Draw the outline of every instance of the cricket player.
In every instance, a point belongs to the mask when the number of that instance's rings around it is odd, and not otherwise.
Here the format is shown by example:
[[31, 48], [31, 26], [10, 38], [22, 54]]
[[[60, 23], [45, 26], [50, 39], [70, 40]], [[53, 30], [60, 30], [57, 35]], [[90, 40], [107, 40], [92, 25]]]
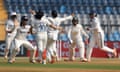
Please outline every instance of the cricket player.
[[[56, 47], [56, 42], [58, 38], [58, 35], [59, 31], [49, 27], [48, 30], [48, 38], [47, 47], [48, 59], [51, 63], [51, 61], [54, 62], [51, 60], [55, 60], [52, 58], [57, 58], [57, 61], [58, 59], [59, 61], [57, 52]], [[72, 20], [73, 16], [71, 15], [67, 17], [61, 18], [62, 17], [58, 17], [57, 11], [53, 10], [52, 9], [51, 16], [53, 17], [48, 17], [48, 20], [53, 24], [56, 26], [60, 26], [61, 23], [68, 20]]]
[[7, 59], [8, 57], [9, 49], [11, 49], [10, 46], [12, 45], [13, 46], [12, 42], [16, 34], [16, 27], [20, 26], [19, 25], [19, 23], [17, 19], [17, 15], [16, 12], [12, 12], [10, 15], [10, 18], [7, 20], [6, 25], [6, 29], [5, 27], [6, 31], [6, 47], [4, 51], [5, 53], [4, 58]]
[[21, 22], [19, 27], [17, 29], [17, 33], [13, 42], [15, 45], [16, 46], [12, 48], [12, 52], [10, 56], [10, 58], [8, 62], [11, 63], [13, 63], [15, 61], [15, 57], [18, 51], [19, 53], [20, 49], [20, 45], [21, 47], [22, 45], [26, 48], [30, 50], [30, 57], [29, 61], [32, 63], [35, 63], [35, 57], [36, 49], [26, 38], [28, 34], [28, 33], [32, 32], [30, 30], [31, 26], [29, 25], [27, 25], [28, 17], [26, 16], [22, 16], [21, 18]]
[[[75, 59], [75, 47], [78, 46], [80, 54], [80, 61], [82, 62], [86, 62], [87, 60], [84, 56], [85, 52], [85, 48], [82, 36], [83, 35], [86, 37], [86, 41], [88, 41], [89, 36], [87, 35], [83, 28], [81, 24], [77, 23], [79, 22], [77, 17], [75, 15], [72, 20], [72, 25], [70, 33], [71, 45], [70, 50], [69, 48], [70, 55], [68, 61], [74, 61]], [[65, 59], [65, 61], [66, 61], [66, 60]]]
[[47, 37], [48, 39], [47, 35], [48, 37], [47, 32], [48, 27], [51, 27], [56, 30], [57, 29], [61, 29], [61, 27], [56, 26], [49, 22], [47, 18], [45, 17], [43, 12], [41, 11], [37, 12], [36, 13], [34, 16], [35, 17], [31, 19], [34, 19], [32, 21], [33, 31], [36, 37], [36, 41], [39, 52], [38, 53], [38, 57], [37, 61], [41, 63], [42, 61], [42, 64], [46, 64], [46, 57], [44, 56], [43, 55], [45, 49], [47, 44]]
[[90, 22], [91, 28], [87, 28], [87, 31], [88, 29], [91, 33], [92, 34], [89, 45], [89, 48], [87, 48], [86, 55], [87, 58], [89, 62], [91, 61], [91, 57], [92, 51], [94, 46], [97, 45], [101, 50], [112, 53], [115, 57], [117, 54], [115, 47], [114, 49], [108, 47], [104, 45], [104, 33], [100, 25], [100, 22], [98, 18], [97, 19], [97, 14], [95, 12], [91, 12], [89, 15], [90, 19]]

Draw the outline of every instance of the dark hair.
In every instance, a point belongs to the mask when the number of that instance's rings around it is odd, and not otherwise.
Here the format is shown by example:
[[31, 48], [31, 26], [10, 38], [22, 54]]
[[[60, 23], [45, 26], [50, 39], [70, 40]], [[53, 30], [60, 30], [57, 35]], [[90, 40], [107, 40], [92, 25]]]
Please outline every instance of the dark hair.
[[26, 16], [22, 16], [21, 19], [20, 26], [23, 26], [23, 22], [26, 21], [28, 21], [28, 17]]
[[74, 25], [78, 24], [78, 20], [79, 21], [77, 16], [74, 16], [72, 20], [73, 25]]
[[97, 17], [97, 13], [95, 12], [91, 12], [90, 11], [89, 16], [91, 15], [95, 15], [93, 16]]
[[10, 16], [10, 19], [14, 20], [17, 19], [17, 15], [14, 15]]
[[57, 11], [56, 10], [52, 10], [51, 14], [53, 18], [56, 18], [57, 16]]
[[28, 21], [28, 17], [26, 16], [22, 16], [21, 19], [21, 21]]
[[72, 20], [73, 21], [78, 21], [78, 17], [76, 16], [74, 16]]
[[37, 11], [39, 12], [36, 12], [35, 18], [37, 19], [41, 19], [44, 15], [45, 14], [41, 11]]
[[23, 21], [21, 21], [20, 24], [20, 26], [23, 26]]

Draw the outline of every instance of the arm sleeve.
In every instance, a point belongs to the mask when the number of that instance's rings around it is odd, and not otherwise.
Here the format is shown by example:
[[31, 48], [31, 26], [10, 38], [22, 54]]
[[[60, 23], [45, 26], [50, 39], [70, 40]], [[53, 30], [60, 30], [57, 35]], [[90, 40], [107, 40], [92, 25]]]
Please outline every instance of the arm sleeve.
[[100, 23], [99, 22], [97, 18], [94, 22], [94, 27], [89, 29], [91, 30], [89, 31], [96, 30], [99, 28]]
[[5, 27], [6, 31], [12, 31], [13, 27], [12, 24], [13, 26], [12, 22], [8, 21], [6, 23], [6, 29]]
[[8, 23], [6, 21], [5, 26], [5, 30], [8, 31]]
[[48, 17], [48, 21], [51, 23], [53, 23], [53, 22], [52, 18]]
[[31, 15], [30, 22], [30, 23], [33, 28], [35, 20], [33, 15]]
[[34, 18], [31, 18], [31, 31], [32, 33], [36, 33], [37, 29], [34, 28], [36, 28], [35, 23], [36, 22]]
[[54, 29], [59, 29], [60, 27], [59, 26], [55, 26], [54, 24], [49, 21], [48, 22], [48, 18], [46, 21], [47, 23], [46, 22], [47, 26], [48, 26]]
[[47, 25], [47, 26], [51, 25], [51, 22], [47, 19], [44, 20]]
[[88, 28], [91, 30], [89, 31], [96, 30], [98, 29], [98, 26], [97, 24], [94, 28]]
[[71, 20], [73, 18], [70, 14], [70, 16], [62, 18], [59, 18], [60, 22], [66, 21], [67, 20]]
[[83, 35], [87, 38], [89, 38], [88, 34], [86, 33], [82, 26], [81, 27], [81, 31]]

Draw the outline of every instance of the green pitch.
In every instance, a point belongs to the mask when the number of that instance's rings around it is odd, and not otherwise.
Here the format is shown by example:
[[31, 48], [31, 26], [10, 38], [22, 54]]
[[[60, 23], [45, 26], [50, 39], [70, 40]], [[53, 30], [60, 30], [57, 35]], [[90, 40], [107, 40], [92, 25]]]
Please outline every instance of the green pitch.
[[22, 57], [17, 57], [16, 62], [12, 64], [7, 63], [7, 60], [5, 60], [2, 58], [0, 58], [0, 67], [15, 68], [13, 67], [18, 68], [31, 68], [29, 69], [36, 68], [47, 68], [45, 69], [49, 68], [54, 69], [52, 68], [60, 69], [64, 69], [62, 68], [66, 69], [64, 68], [69, 69], [88, 69], [86, 70], [90, 69], [94, 70], [92, 69], [99, 70], [109, 70], [114, 71], [112, 70], [120, 71], [120, 59], [114, 59], [100, 58], [93, 58], [91, 63], [90, 61], [89, 63], [87, 62], [84, 63], [79, 61], [79, 59], [75, 60], [77, 61], [69, 62], [64, 62], [63, 60], [59, 62], [57, 62], [53, 64], [49, 64], [43, 65], [38, 63], [34, 64], [28, 62], [28, 58], [23, 58], [25, 57], [20, 58]]

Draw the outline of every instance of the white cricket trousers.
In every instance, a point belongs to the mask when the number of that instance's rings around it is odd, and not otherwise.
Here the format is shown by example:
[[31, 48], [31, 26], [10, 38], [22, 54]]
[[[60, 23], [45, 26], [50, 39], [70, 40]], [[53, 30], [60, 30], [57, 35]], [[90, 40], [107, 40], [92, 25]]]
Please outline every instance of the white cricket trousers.
[[38, 51], [38, 59], [41, 60], [42, 58], [43, 51], [46, 49], [47, 41], [47, 32], [40, 32], [36, 34], [36, 42], [39, 53]]
[[27, 40], [16, 39], [12, 42], [15, 44], [15, 48], [14, 46], [13, 50], [14, 48], [19, 51], [20, 50], [20, 46], [22, 46], [22, 45], [29, 50], [36, 50], [36, 48]]
[[13, 48], [13, 43], [12, 42], [15, 36], [14, 34], [9, 34], [7, 35], [6, 36], [6, 49], [8, 49], [9, 50], [12, 45]]
[[54, 54], [55, 52], [57, 57], [58, 55], [56, 47], [57, 36], [58, 34], [53, 32], [49, 32], [51, 33], [48, 33], [48, 37], [47, 46], [47, 57], [50, 62], [51, 60], [51, 56], [52, 56], [56, 55]]
[[92, 34], [89, 45], [89, 48], [87, 48], [86, 53], [86, 57], [89, 61], [91, 59], [91, 55], [93, 50], [93, 47], [96, 45], [102, 50], [113, 53], [113, 49], [110, 48], [104, 45], [104, 33], [103, 32], [99, 32], [95, 34]]
[[26, 40], [16, 39], [16, 37], [13, 41], [13, 42], [15, 46], [16, 47], [11, 48], [12, 50], [12, 52], [10, 56], [10, 59], [15, 59], [15, 57], [18, 51], [19, 53], [20, 50], [20, 46], [22, 45], [29, 50], [34, 51], [37, 49], [28, 41]]
[[77, 39], [72, 39], [71, 48], [76, 48], [74, 47], [78, 46], [80, 55], [80, 59], [84, 59], [85, 57], [84, 56], [85, 52], [85, 48], [84, 43], [82, 40], [83, 39], [75, 38]]

